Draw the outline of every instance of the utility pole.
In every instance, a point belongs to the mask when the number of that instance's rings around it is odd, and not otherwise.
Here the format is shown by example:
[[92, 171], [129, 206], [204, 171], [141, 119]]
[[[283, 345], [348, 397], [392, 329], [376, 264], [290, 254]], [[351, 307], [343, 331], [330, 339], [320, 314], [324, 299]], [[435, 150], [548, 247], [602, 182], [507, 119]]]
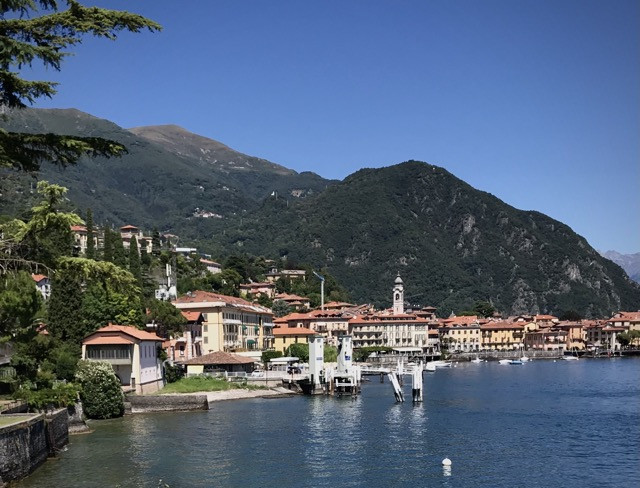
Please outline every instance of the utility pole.
[[321, 275], [313, 271], [313, 274], [320, 280], [321, 288], [321, 310], [324, 310], [324, 286], [325, 278]]

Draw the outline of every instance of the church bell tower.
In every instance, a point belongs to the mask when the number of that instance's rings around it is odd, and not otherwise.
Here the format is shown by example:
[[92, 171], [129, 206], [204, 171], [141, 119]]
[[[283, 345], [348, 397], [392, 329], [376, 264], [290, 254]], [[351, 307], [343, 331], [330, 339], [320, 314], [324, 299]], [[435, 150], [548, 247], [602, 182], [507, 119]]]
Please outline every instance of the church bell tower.
[[404, 313], [404, 289], [403, 282], [398, 272], [398, 275], [394, 282], [393, 293], [393, 315], [399, 315]]

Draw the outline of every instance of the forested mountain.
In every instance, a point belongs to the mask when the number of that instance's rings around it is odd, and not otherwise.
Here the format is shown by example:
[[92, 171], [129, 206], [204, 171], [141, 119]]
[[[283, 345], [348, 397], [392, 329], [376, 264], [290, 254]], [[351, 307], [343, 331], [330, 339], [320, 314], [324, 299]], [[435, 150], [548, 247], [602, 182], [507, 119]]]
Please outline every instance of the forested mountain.
[[215, 238], [224, 240], [223, 247], [237, 246], [250, 252], [268, 252], [327, 267], [357, 300], [369, 300], [389, 306], [391, 286], [396, 273], [400, 272], [405, 282], [407, 299], [411, 302], [437, 306], [441, 314], [470, 308], [474, 300], [488, 300], [505, 313], [539, 312], [548, 313], [576, 310], [587, 316], [603, 316], [620, 309], [637, 309], [640, 303], [640, 286], [631, 282], [619, 266], [603, 258], [582, 238], [565, 225], [535, 211], [519, 211], [487, 193], [476, 190], [442, 168], [415, 161], [385, 168], [360, 170], [316, 197], [288, 207], [278, 200], [268, 198], [252, 220], [245, 219], [242, 225]]
[[[217, 142], [188, 132], [176, 126], [142, 127], [129, 131], [113, 123], [73, 109], [57, 110], [26, 109], [12, 112], [8, 120], [0, 122], [0, 126], [8, 130], [105, 137], [123, 143], [129, 152], [121, 158], [85, 159], [79, 164], [62, 170], [50, 165], [43, 165], [39, 179], [45, 179], [68, 187], [70, 200], [80, 209], [92, 207], [97, 221], [108, 221], [118, 225], [130, 223], [149, 228], [154, 227], [193, 237], [207, 233], [216, 226], [214, 222], [255, 209], [259, 201], [275, 190], [290, 198], [303, 197], [325, 189], [332, 182], [310, 172], [300, 174], [265, 160], [241, 154]], [[0, 211], [12, 213], [29, 206], [32, 194], [29, 190], [30, 177], [22, 174], [4, 173], [1, 186]]]
[[[154, 228], [179, 234], [183, 243], [191, 243], [219, 258], [240, 252], [307, 263], [329, 270], [351, 294], [353, 300], [388, 306], [393, 279], [399, 271], [406, 284], [406, 297], [411, 303], [437, 306], [441, 315], [470, 308], [476, 300], [490, 301], [504, 313], [558, 313], [574, 310], [588, 317], [605, 316], [621, 309], [640, 309], [640, 286], [630, 280], [619, 266], [599, 255], [590, 245], [567, 226], [538, 212], [517, 210], [489, 194], [478, 191], [440, 167], [413, 161], [380, 169], [362, 169], [340, 182], [325, 180], [312, 173], [297, 173], [271, 162], [237, 153], [223, 144], [185, 131], [177, 126], [140, 127], [130, 131], [75, 110], [25, 110], [12, 115], [4, 125], [7, 129], [100, 136], [123, 142], [130, 152], [122, 158], [86, 160], [63, 171], [47, 166], [38, 177], [67, 186], [72, 203], [81, 210], [92, 207], [96, 222], [131, 223], [149, 229]], [[0, 214], [15, 214], [30, 205], [30, 177], [5, 172], [1, 183]]]

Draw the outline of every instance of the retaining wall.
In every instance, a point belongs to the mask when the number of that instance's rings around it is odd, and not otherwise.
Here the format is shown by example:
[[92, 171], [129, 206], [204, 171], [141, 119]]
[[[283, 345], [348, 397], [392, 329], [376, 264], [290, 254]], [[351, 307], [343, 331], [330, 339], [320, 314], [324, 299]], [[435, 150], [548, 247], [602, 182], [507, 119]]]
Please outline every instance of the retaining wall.
[[125, 400], [131, 404], [131, 413], [140, 413], [164, 411], [208, 410], [208, 406], [207, 395], [127, 395]]

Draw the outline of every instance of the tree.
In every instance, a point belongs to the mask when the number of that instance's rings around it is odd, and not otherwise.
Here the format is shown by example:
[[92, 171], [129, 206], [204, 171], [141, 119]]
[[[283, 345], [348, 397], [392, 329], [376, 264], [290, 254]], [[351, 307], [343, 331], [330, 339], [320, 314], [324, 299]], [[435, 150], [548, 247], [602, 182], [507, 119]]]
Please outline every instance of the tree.
[[124, 269], [127, 267], [126, 259], [126, 255], [122, 238], [117, 232], [112, 234], [113, 258], [113, 263], [118, 266]]
[[290, 313], [291, 309], [287, 303], [282, 300], [275, 300], [273, 303], [272, 311], [275, 317], [282, 317]]
[[[121, 11], [82, 6], [75, 0], [66, 0], [67, 10], [60, 10], [58, 0], [13, 0], [0, 2], [0, 31], [3, 47], [0, 51], [0, 106], [9, 110], [8, 115], [3, 111], [4, 118], [10, 116], [12, 110], [19, 110], [43, 97], [51, 98], [56, 92], [56, 82], [26, 80], [20, 76], [19, 69], [40, 62], [49, 68], [60, 70], [63, 59], [70, 54], [67, 49], [82, 42], [85, 34], [114, 40], [120, 31], [139, 32], [143, 30], [158, 31], [161, 27], [154, 22], [139, 15]], [[127, 150], [122, 144], [101, 138], [46, 134], [31, 134], [7, 131], [0, 128], [0, 167], [7, 167], [29, 172], [38, 172], [41, 162], [52, 162], [61, 166], [75, 164], [83, 155], [108, 157], [120, 155]], [[38, 16], [40, 10], [46, 13]]]
[[41, 307], [42, 299], [40, 294], [34, 285], [34, 281], [28, 273], [22, 271], [15, 273], [8, 273], [0, 276], [0, 344], [4, 337], [8, 340], [19, 338], [31, 338], [35, 332], [36, 324], [35, 318]]
[[114, 258], [113, 253], [113, 233], [109, 227], [105, 225], [104, 229], [103, 246], [103, 260], [109, 262], [113, 262]]
[[309, 347], [308, 343], [297, 343], [289, 345], [285, 352], [286, 356], [294, 357], [298, 357], [301, 362], [307, 362], [309, 358]]
[[142, 274], [140, 257], [138, 249], [137, 240], [133, 235], [130, 241], [128, 263], [130, 272], [137, 280], [140, 286], [142, 281]]
[[89, 209], [87, 210], [86, 225], [87, 241], [86, 252], [85, 254], [87, 258], [92, 259], [96, 259], [94, 236], [94, 228], [92, 211], [93, 210]]
[[187, 320], [177, 308], [169, 302], [154, 299], [150, 301], [148, 308], [149, 313], [148, 319], [157, 324], [158, 328], [158, 335], [161, 337], [166, 337], [171, 336], [178, 332], [182, 331], [184, 326], [187, 324]]
[[476, 315], [486, 318], [488, 317], [492, 317], [495, 311], [495, 307], [491, 303], [484, 301], [478, 301], [474, 304], [473, 311]]
[[578, 322], [582, 320], [582, 317], [577, 311], [573, 310], [567, 310], [558, 315], [559, 320], [564, 321]]
[[85, 335], [80, 326], [81, 319], [78, 313], [82, 308], [83, 283], [81, 278], [72, 272], [58, 271], [51, 280], [51, 295], [48, 301], [47, 328], [48, 332], [55, 338], [65, 342], [68, 341], [79, 343]]

